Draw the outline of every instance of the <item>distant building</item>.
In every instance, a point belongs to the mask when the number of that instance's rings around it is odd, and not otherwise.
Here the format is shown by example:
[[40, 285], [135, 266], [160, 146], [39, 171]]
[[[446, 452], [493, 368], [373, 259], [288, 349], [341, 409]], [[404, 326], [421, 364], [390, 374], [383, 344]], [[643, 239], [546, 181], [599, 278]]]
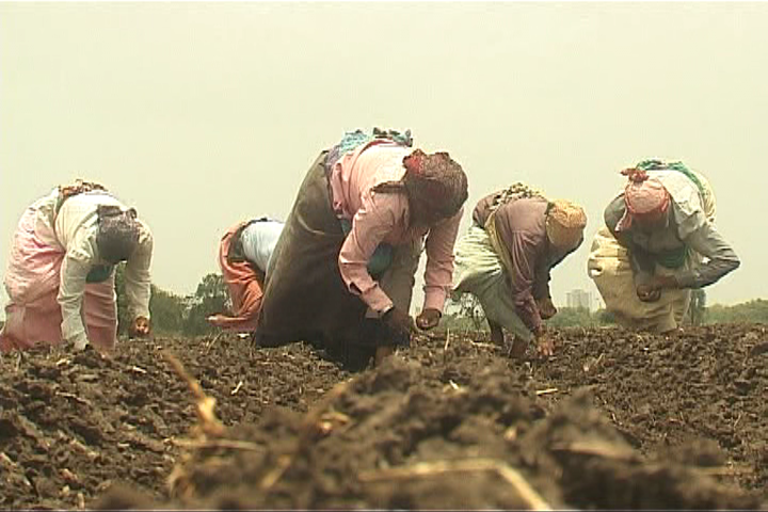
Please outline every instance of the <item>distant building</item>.
[[593, 298], [592, 293], [580, 289], [576, 289], [566, 293], [567, 308], [584, 308], [591, 311], [593, 308]]

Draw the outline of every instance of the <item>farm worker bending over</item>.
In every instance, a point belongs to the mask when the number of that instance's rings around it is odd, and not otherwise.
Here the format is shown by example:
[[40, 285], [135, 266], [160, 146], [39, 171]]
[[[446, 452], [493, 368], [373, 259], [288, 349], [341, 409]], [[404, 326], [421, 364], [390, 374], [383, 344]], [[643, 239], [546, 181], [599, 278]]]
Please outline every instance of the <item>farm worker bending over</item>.
[[227, 285], [232, 303], [233, 315], [218, 314], [208, 317], [209, 322], [218, 327], [240, 331], [251, 331], [255, 329], [262, 303], [264, 279], [272, 253], [283, 229], [284, 223], [264, 217], [234, 224], [223, 236], [219, 248], [219, 263], [224, 280]]
[[618, 322], [625, 326], [663, 333], [677, 328], [688, 308], [692, 289], [702, 288], [714, 283], [739, 266], [740, 262], [734, 251], [715, 228], [715, 198], [708, 182], [702, 175], [685, 167], [681, 162], [667, 163], [656, 160], [647, 160], [621, 172], [629, 179], [624, 190], [605, 209], [605, 226], [598, 231], [593, 242], [588, 263], [588, 274], [595, 282], [609, 311], [614, 313]]
[[350, 366], [365, 365], [374, 354], [377, 363], [392, 352], [395, 345], [409, 343], [413, 322], [409, 312], [419, 257], [426, 238], [425, 297], [423, 311], [415, 321], [420, 329], [431, 329], [438, 324], [451, 281], [453, 269], [453, 248], [467, 193], [467, 178], [460, 165], [444, 152], [429, 154], [411, 147], [410, 133], [375, 131], [371, 136], [360, 131], [347, 133], [340, 143], [321, 153], [307, 173], [267, 271], [264, 300], [255, 338], [260, 344], [274, 344], [309, 338], [346, 360]]
[[74, 185], [58, 187], [29, 207], [23, 215], [15, 232], [9, 265], [4, 281], [10, 300], [6, 308], [6, 323], [0, 335], [0, 350], [27, 349], [39, 342], [57, 345], [65, 341], [72, 344], [75, 350], [82, 350], [91, 342], [98, 349], [111, 349], [116, 341], [117, 321], [114, 282], [114, 266], [122, 261], [127, 261], [124, 277], [128, 311], [132, 320], [130, 331], [132, 335], [149, 335], [150, 263], [154, 244], [150, 230], [137, 216], [135, 209], [126, 207], [101, 185], [78, 180]]
[[562, 200], [549, 201], [539, 192], [519, 182], [506, 189], [486, 196], [477, 203], [473, 213], [473, 224], [457, 245], [456, 254], [457, 278], [454, 290], [460, 294], [470, 293], [478, 297], [489, 324], [493, 341], [502, 344], [504, 339], [503, 328], [515, 335], [512, 350], [513, 355], [522, 357], [531, 339], [535, 338], [541, 355], [552, 355], [554, 347], [542, 321], [555, 315], [557, 311], [551, 299], [549, 287], [550, 270], [581, 245], [587, 218], [582, 208], [568, 201]]

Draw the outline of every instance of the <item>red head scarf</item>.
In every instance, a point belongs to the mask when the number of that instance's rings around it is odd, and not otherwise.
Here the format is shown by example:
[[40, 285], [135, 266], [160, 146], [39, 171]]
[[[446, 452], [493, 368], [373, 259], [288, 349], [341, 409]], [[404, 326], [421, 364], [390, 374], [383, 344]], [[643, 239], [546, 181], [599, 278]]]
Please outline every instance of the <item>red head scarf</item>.
[[468, 197], [468, 184], [466, 175], [460, 165], [451, 159], [447, 152], [439, 152], [429, 155], [425, 154], [422, 150], [417, 149], [402, 160], [406, 171], [405, 178], [413, 183], [417, 198], [430, 208], [448, 217], [457, 213]]

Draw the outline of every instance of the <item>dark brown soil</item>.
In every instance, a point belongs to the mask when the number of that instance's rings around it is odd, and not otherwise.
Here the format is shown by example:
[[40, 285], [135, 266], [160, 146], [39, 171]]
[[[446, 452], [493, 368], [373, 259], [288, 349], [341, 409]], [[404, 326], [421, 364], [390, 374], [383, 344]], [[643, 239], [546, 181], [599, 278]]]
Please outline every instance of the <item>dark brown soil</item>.
[[[640, 335], [618, 329], [561, 331], [557, 355], [549, 360], [510, 361], [502, 350], [473, 334], [452, 333], [446, 350], [445, 335], [424, 336], [381, 368], [352, 377], [302, 344], [253, 351], [246, 340], [231, 336], [205, 340], [162, 339], [124, 342], [113, 359], [104, 359], [92, 352], [71, 356], [60, 350], [5, 356], [0, 362], [0, 508], [137, 507], [276, 508], [523, 508], [539, 502], [552, 507], [605, 508], [757, 508], [768, 502], [768, 404], [768, 338], [762, 326], [712, 326], [668, 337]], [[217, 402], [216, 414], [229, 428], [222, 436], [196, 437], [189, 431], [197, 422], [192, 395], [159, 353], [162, 347], [170, 349]], [[191, 436], [194, 447], [179, 444]]]
[[73, 356], [62, 349], [42, 349], [22, 354], [3, 355], [0, 364], [0, 508], [72, 508], [83, 502], [87, 505], [115, 482], [126, 482], [146, 492], [154, 500], [167, 496], [167, 478], [175, 463], [179, 449], [173, 440], [185, 435], [196, 421], [195, 408], [187, 385], [178, 378], [160, 352], [168, 348], [200, 382], [206, 391], [218, 401], [216, 412], [225, 425], [257, 421], [264, 409], [276, 405], [302, 411], [346, 375], [334, 365], [321, 359], [309, 348], [301, 344], [266, 350], [252, 350], [248, 341], [234, 336], [192, 340], [160, 338], [152, 341], [134, 340], [122, 342], [112, 360], [103, 358], [92, 350]]
[[563, 393], [554, 397], [566, 396], [579, 387], [589, 386], [595, 397], [594, 402], [634, 446], [647, 455], [654, 453], [696, 463], [698, 457], [687, 448], [690, 444], [702, 447], [709, 455], [697, 455], [730, 468], [722, 477], [768, 498], [768, 341], [765, 326], [719, 325], [690, 329], [681, 335], [651, 336], [613, 329], [565, 332], [560, 335], [563, 347], [554, 361], [534, 366], [533, 377], [540, 385], [557, 386]]

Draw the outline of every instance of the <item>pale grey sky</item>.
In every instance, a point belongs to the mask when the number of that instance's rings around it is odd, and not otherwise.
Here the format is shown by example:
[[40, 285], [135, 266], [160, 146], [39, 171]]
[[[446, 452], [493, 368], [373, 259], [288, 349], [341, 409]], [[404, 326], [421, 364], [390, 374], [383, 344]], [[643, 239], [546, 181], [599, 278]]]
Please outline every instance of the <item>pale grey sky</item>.
[[758, 226], [768, 187], [765, 171], [768, 121], [768, 3], [427, 3], [3, 3], [0, 7], [0, 268], [5, 270], [15, 224], [27, 206], [55, 186], [80, 176], [104, 183], [151, 225], [156, 239], [152, 278], [159, 286], [180, 293], [191, 293], [204, 274], [218, 270], [215, 257], [220, 234], [237, 220], [264, 214], [285, 218], [305, 172], [320, 149], [336, 142], [347, 129], [379, 127], [412, 128], [417, 144], [428, 150], [448, 150], [467, 172], [471, 184], [462, 233], [477, 199], [518, 179], [583, 205], [589, 217], [586, 243], [553, 272], [552, 290], [556, 303], [565, 303], [565, 292], [578, 287], [598, 293], [585, 271], [592, 236], [601, 224], [602, 210], [624, 183], [619, 170], [647, 157], [679, 159], [708, 176], [718, 198], [718, 227], [742, 259], [742, 267], [707, 290], [711, 302], [732, 303], [763, 296], [768, 246]]

